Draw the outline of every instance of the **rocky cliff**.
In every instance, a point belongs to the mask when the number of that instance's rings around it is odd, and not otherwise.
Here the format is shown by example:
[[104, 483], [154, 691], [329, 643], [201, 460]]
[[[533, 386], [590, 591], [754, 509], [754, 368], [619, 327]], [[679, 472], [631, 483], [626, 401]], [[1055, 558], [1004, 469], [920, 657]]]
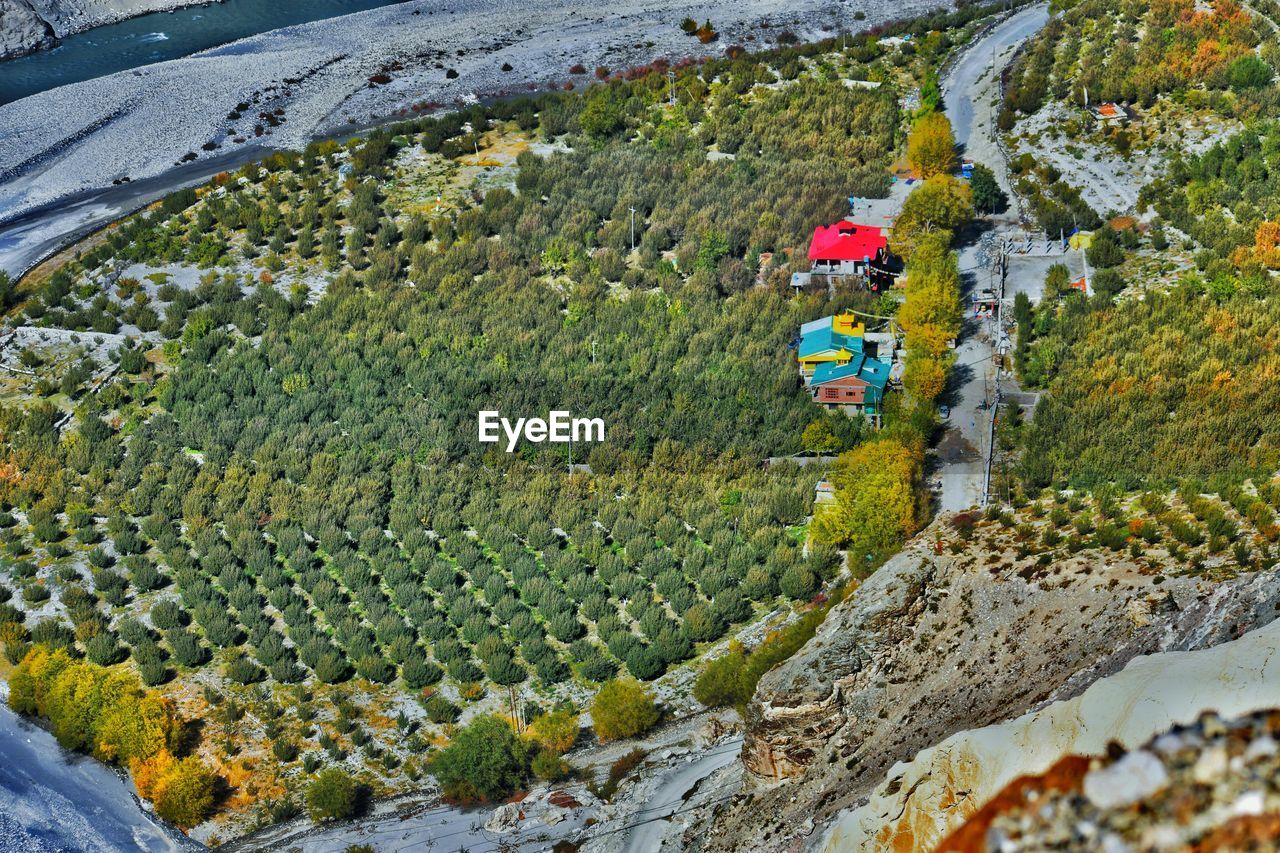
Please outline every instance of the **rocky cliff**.
[[[1276, 572], [1232, 570], [1223, 559], [1188, 572], [1178, 549], [1034, 548], [1048, 521], [1031, 519], [1020, 524], [980, 522], [971, 542], [942, 522], [927, 530], [832, 612], [813, 640], [796, 656], [764, 677], [748, 712], [743, 758], [748, 772], [744, 794], [720, 812], [708, 834], [707, 849], [791, 850], [814, 842], [837, 814], [863, 803], [892, 767], [955, 733], [1009, 719], [1052, 702], [1071, 698], [1141, 655], [1216, 646], [1272, 621], [1280, 604], [1280, 577]], [[954, 808], [968, 796], [961, 785], [942, 809]]]
[[0, 60], [50, 46], [54, 43], [54, 31], [50, 24], [32, 9], [29, 0], [0, 0]]
[[1066, 756], [1043, 774], [1024, 776], [1010, 783], [938, 848], [938, 853], [993, 851], [1008, 853], [1087, 847], [1108, 850], [1272, 850], [1280, 833], [1280, 796], [1275, 785], [1280, 776], [1280, 713], [1272, 708], [1225, 721], [1219, 714], [1207, 714], [1188, 725], [1176, 726], [1153, 737], [1141, 749], [1115, 750], [1104, 757]]
[[[983, 813], [993, 804], [997, 812], [1016, 798], [1007, 787], [1030, 774], [1046, 773], [1064, 783], [1068, 768], [1088, 769], [1087, 763], [1062, 765], [1063, 756], [1105, 755], [1109, 750], [1134, 749], [1171, 726], [1193, 724], [1207, 712], [1233, 716], [1280, 705], [1280, 622], [1275, 622], [1240, 639], [1197, 651], [1169, 652], [1134, 659], [1122, 672], [1099, 681], [1082, 694], [998, 725], [957, 733], [904, 765], [895, 766], [864, 806], [839, 815], [818, 846], [824, 852], [935, 850], [957, 853], [984, 848]], [[1155, 794], [1163, 785], [1164, 772], [1153, 757], [1138, 750], [1129, 762], [1116, 762], [1111, 770], [1081, 776], [1083, 790], [1095, 819], [1112, 811], [1120, 824], [1127, 805]], [[1008, 830], [994, 850], [1063, 849], [1057, 845], [1030, 842], [1008, 847]], [[1036, 829], [1032, 819], [1027, 837], [1061, 832], [1061, 819]], [[1161, 743], [1173, 756], [1193, 738], [1178, 736]], [[1022, 823], [1021, 817], [1009, 824], [1010, 831]]]
[[211, 3], [217, 0], [0, 0], [0, 60], [52, 46], [56, 39], [66, 35], [150, 12], [170, 10], [187, 6]]

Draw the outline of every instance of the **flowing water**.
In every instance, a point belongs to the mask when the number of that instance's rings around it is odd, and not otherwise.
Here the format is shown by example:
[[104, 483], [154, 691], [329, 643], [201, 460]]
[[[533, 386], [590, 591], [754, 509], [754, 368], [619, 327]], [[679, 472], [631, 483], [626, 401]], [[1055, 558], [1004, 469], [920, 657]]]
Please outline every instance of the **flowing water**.
[[206, 6], [195, 6], [168, 12], [156, 12], [68, 36], [53, 48], [0, 63], [0, 105], [59, 86], [185, 56], [225, 43], [282, 27], [349, 14], [389, 5], [404, 0], [226, 0]]

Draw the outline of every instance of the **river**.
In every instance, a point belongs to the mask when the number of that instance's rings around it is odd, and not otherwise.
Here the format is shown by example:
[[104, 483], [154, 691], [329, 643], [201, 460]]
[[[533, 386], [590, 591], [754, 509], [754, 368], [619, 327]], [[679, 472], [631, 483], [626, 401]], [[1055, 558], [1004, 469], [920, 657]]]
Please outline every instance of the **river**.
[[132, 785], [115, 772], [90, 757], [63, 750], [49, 733], [16, 715], [0, 703], [0, 851], [146, 851], [150, 853], [173, 853], [205, 849], [175, 832], [166, 829], [141, 808], [134, 795]]
[[155, 12], [70, 35], [53, 48], [0, 63], [0, 105], [56, 87], [180, 57], [249, 36], [284, 27], [387, 6], [404, 0], [224, 0], [210, 6], [195, 6], [168, 12]]

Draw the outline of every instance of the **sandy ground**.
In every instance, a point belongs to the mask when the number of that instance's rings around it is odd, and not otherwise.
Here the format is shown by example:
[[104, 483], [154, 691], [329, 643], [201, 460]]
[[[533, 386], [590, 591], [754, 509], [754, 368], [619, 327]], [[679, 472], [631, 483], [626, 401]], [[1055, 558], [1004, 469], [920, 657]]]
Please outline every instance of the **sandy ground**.
[[[301, 146], [311, 139], [394, 115], [416, 104], [450, 105], [478, 97], [564, 83], [570, 66], [623, 68], [665, 58], [722, 53], [729, 44], [763, 47], [786, 29], [805, 39], [868, 26], [936, 7], [934, 0], [907, 0], [893, 5], [876, 0], [852, 0], [835, 9], [819, 0], [807, 0], [781, 7], [769, 0], [720, 3], [640, 0], [603, 7], [578, 0], [520, 3], [509, 0], [416, 1], [274, 31], [187, 57], [60, 88], [0, 107], [0, 225], [48, 204], [111, 187], [115, 179], [143, 180], [165, 174], [190, 151], [200, 158], [183, 167], [193, 181], [204, 160], [234, 161], [238, 148]], [[714, 21], [721, 39], [705, 47], [678, 29], [683, 17]], [[258, 113], [279, 111], [285, 123], [255, 138]], [[371, 85], [367, 79], [395, 63], [402, 65], [387, 85]], [[240, 102], [252, 105], [239, 121], [227, 118]], [[204, 154], [206, 142], [219, 147]]]

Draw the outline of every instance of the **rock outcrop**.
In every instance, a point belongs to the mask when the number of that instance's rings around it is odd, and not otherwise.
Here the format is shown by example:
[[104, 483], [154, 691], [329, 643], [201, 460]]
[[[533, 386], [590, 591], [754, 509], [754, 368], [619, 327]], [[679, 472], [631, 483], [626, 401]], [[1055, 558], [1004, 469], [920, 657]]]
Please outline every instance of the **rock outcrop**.
[[33, 9], [28, 0], [0, 0], [0, 60], [9, 58], [51, 46], [55, 41], [53, 27]]
[[[1018, 545], [1014, 532], [985, 524], [986, 545], [958, 541], [951, 528], [936, 524], [873, 575], [849, 600], [834, 608], [813, 640], [799, 654], [763, 677], [749, 710], [743, 757], [749, 776], [744, 795], [721, 812], [708, 834], [707, 849], [789, 850], [813, 843], [835, 816], [864, 802], [892, 767], [955, 733], [1014, 718], [1032, 709], [1076, 696], [1094, 682], [1120, 671], [1138, 655], [1212, 647], [1273, 621], [1280, 603], [1280, 575], [1272, 571], [1232, 573], [1224, 566], [1194, 575], [1149, 556], [1088, 549], [1039, 555]], [[961, 806], [969, 793], [959, 777], [943, 810]], [[963, 759], [950, 766], [963, 776]]]
[[52, 46], [58, 38], [74, 33], [155, 11], [167, 11], [188, 6], [213, 2], [218, 0], [0, 0], [0, 60], [6, 59]]
[[[1029, 774], [1062, 775], [1062, 756], [1100, 755], [1117, 746], [1134, 750], [1126, 757], [1081, 777], [1082, 793], [1098, 812], [1120, 812], [1157, 794], [1169, 781], [1166, 769], [1153, 753], [1136, 748], [1172, 725], [1192, 723], [1209, 711], [1234, 716], [1280, 705], [1280, 622], [1275, 622], [1240, 639], [1197, 651], [1169, 652], [1134, 659], [1122, 672], [1099, 681], [1082, 694], [998, 725], [958, 733], [906, 763], [893, 768], [865, 805], [838, 816], [818, 848], [826, 852], [932, 850], [978, 810], [1000, 800], [1002, 788]], [[976, 848], [961, 837], [943, 847], [953, 853]], [[1170, 751], [1190, 743], [1188, 738], [1165, 739], [1160, 750]], [[1216, 781], [1227, 768], [1212, 769], [1206, 762], [1201, 769]], [[1054, 849], [1054, 845], [1032, 845], [1017, 850]], [[1208, 762], [1221, 753], [1210, 749]]]
[[1213, 850], [1272, 849], [1280, 832], [1280, 797], [1275, 784], [1280, 775], [1280, 712], [1271, 709], [1224, 721], [1218, 714], [1207, 714], [1189, 725], [1175, 727], [1150, 739], [1139, 749], [1105, 757], [1067, 756], [1043, 774], [1022, 777], [1006, 786], [938, 848], [938, 853], [993, 851], [1012, 853], [1086, 847], [1107, 850]]

